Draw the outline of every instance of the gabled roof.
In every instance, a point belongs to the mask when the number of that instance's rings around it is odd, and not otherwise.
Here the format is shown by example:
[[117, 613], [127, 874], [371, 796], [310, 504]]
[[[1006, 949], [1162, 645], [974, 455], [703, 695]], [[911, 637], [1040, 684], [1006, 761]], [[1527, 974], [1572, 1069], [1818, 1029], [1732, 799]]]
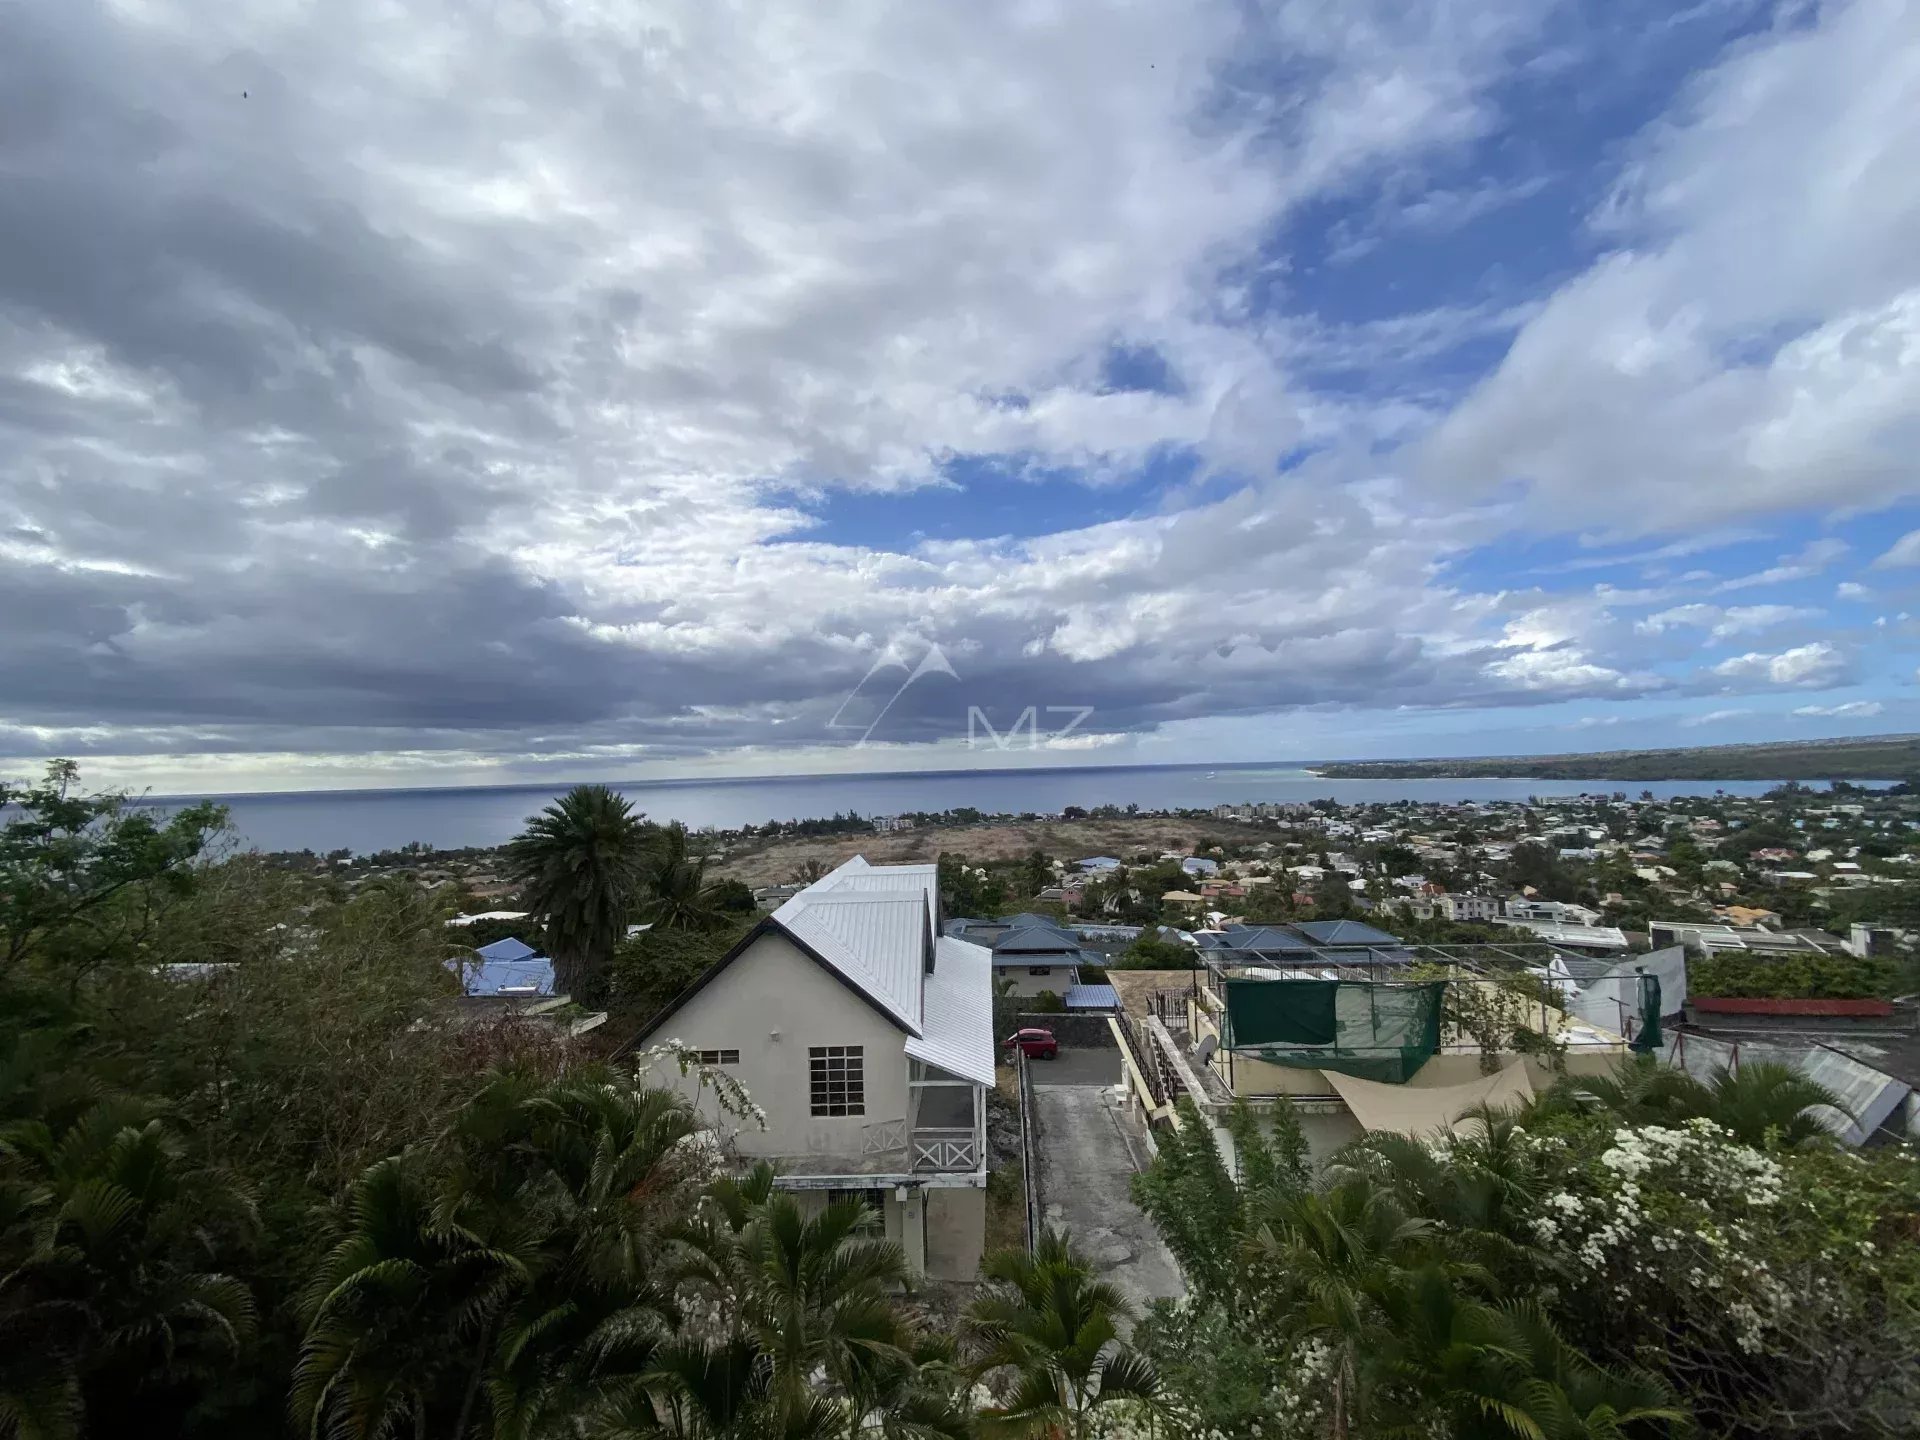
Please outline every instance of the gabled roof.
[[812, 895], [802, 891], [773, 914], [774, 922], [808, 947], [906, 1028], [917, 1035], [921, 1026], [921, 985], [929, 940], [929, 918], [923, 898], [913, 893], [831, 892]]
[[[754, 940], [775, 930], [911, 1037], [925, 1034], [924, 993], [936, 957], [937, 871], [933, 865], [875, 867], [856, 857], [797, 893], [754, 928], [641, 1029], [623, 1050], [638, 1044], [729, 966]], [[982, 982], [982, 994], [991, 1005], [991, 980]]]
[[965, 1079], [991, 1086], [995, 1078], [995, 1050], [992, 1009], [991, 957], [986, 948], [948, 937], [937, 941], [934, 970], [924, 978], [923, 1034], [906, 1039], [905, 1052], [911, 1057]]

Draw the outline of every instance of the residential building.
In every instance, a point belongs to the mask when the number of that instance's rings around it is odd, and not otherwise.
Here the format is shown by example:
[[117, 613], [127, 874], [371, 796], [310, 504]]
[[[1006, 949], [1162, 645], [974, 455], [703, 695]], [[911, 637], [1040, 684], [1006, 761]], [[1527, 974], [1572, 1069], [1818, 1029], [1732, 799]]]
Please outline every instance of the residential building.
[[994, 991], [1008, 995], [1031, 996], [1046, 992], [1061, 995], [1078, 982], [1077, 966], [1086, 957], [1079, 938], [1045, 916], [1024, 913], [995, 919], [956, 919], [947, 923], [944, 933], [990, 949]]
[[1496, 897], [1488, 895], [1447, 893], [1434, 898], [1435, 911], [1448, 920], [1458, 922], [1488, 922], [1500, 917], [1503, 903]]
[[1117, 857], [1098, 856], [1084, 858], [1073, 862], [1074, 868], [1086, 874], [1104, 874], [1121, 868], [1122, 863]]
[[871, 821], [874, 832], [885, 833], [915, 829], [916, 822], [913, 818], [905, 816], [892, 816], [890, 817], [876, 817]]
[[1504, 913], [1507, 918], [1528, 921], [1544, 921], [1559, 924], [1592, 925], [1599, 923], [1600, 913], [1588, 907], [1574, 903], [1515, 896], [1505, 902]]
[[634, 1046], [671, 1039], [741, 1085], [765, 1114], [764, 1127], [728, 1116], [698, 1066], [685, 1075], [670, 1056], [655, 1065], [652, 1079], [688, 1092], [740, 1161], [771, 1160], [779, 1171], [778, 1185], [820, 1205], [830, 1196], [858, 1196], [880, 1212], [886, 1235], [902, 1244], [912, 1268], [940, 1279], [973, 1279], [985, 1244], [985, 1093], [994, 1081], [991, 951], [940, 932], [934, 865], [873, 866], [858, 856], [794, 896], [759, 924], [645, 1027]]

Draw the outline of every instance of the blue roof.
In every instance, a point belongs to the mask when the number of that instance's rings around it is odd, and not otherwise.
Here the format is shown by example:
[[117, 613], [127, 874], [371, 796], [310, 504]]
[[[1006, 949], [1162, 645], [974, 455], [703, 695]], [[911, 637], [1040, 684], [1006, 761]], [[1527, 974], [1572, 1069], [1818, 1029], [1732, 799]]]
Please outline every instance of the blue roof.
[[1227, 948], [1263, 953], [1296, 953], [1308, 951], [1314, 948], [1310, 942], [1290, 930], [1269, 926], [1265, 927], [1236, 929], [1227, 935]]
[[476, 953], [484, 960], [508, 962], [528, 959], [538, 956], [537, 951], [516, 938], [507, 937], [476, 949]]
[[1078, 939], [1048, 925], [1011, 930], [997, 939], [991, 947], [995, 954], [1012, 954], [1077, 955], [1081, 948]]
[[1117, 857], [1103, 856], [1082, 858], [1072, 863], [1081, 870], [1096, 869], [1110, 869], [1119, 867], [1121, 862]]
[[1068, 987], [1062, 1001], [1068, 1010], [1085, 1009], [1118, 1009], [1120, 1003], [1116, 988], [1109, 984], [1081, 984]]
[[550, 996], [554, 994], [554, 974], [552, 962], [544, 958], [510, 960], [488, 960], [462, 967], [465, 983], [465, 994], [470, 997], [509, 996]]
[[1181, 869], [1190, 874], [1212, 874], [1217, 873], [1220, 867], [1218, 862], [1201, 857], [1189, 857], [1181, 861]]
[[1335, 920], [1295, 922], [1292, 928], [1320, 945], [1370, 945], [1399, 944], [1399, 938], [1361, 922], [1343, 919]]

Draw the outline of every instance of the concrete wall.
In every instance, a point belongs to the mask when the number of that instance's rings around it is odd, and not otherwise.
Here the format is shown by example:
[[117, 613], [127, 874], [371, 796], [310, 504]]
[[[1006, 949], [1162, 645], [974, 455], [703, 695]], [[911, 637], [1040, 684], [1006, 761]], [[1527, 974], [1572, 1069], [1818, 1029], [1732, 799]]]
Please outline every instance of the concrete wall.
[[[753, 1156], [843, 1156], [858, 1165], [866, 1126], [907, 1118], [908, 1091], [904, 1033], [824, 967], [801, 952], [783, 934], [764, 934], [663, 1026], [663, 1033], [697, 1049], [738, 1049], [741, 1059], [728, 1072], [742, 1083], [768, 1116], [764, 1132], [721, 1113], [710, 1090], [702, 1094], [696, 1076], [681, 1076], [673, 1063], [659, 1065], [651, 1079], [686, 1092], [742, 1154]], [[809, 1046], [858, 1045], [864, 1048], [865, 1115], [819, 1118], [811, 1114]]]
[[984, 1188], [934, 1188], [925, 1191], [925, 1272], [935, 1279], [971, 1281], [977, 1279], [985, 1242], [986, 1196]]

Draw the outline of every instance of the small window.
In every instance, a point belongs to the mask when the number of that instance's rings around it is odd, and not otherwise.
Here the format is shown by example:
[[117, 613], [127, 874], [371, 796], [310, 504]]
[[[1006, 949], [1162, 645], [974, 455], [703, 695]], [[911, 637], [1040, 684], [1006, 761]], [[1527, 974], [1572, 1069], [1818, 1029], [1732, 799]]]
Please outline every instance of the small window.
[[1050, 976], [1052, 972], [1051, 967], [1037, 966], [1028, 967], [1028, 974], [1031, 976]]
[[827, 1192], [828, 1203], [858, 1203], [877, 1213], [884, 1211], [885, 1190], [877, 1188], [863, 1188], [861, 1189], [834, 1189]]
[[809, 1047], [811, 1102], [813, 1116], [864, 1116], [864, 1080], [863, 1047], [858, 1046]]
[[737, 1065], [739, 1061], [739, 1051], [735, 1049], [706, 1049], [697, 1052], [699, 1063], [706, 1066], [724, 1066]]

